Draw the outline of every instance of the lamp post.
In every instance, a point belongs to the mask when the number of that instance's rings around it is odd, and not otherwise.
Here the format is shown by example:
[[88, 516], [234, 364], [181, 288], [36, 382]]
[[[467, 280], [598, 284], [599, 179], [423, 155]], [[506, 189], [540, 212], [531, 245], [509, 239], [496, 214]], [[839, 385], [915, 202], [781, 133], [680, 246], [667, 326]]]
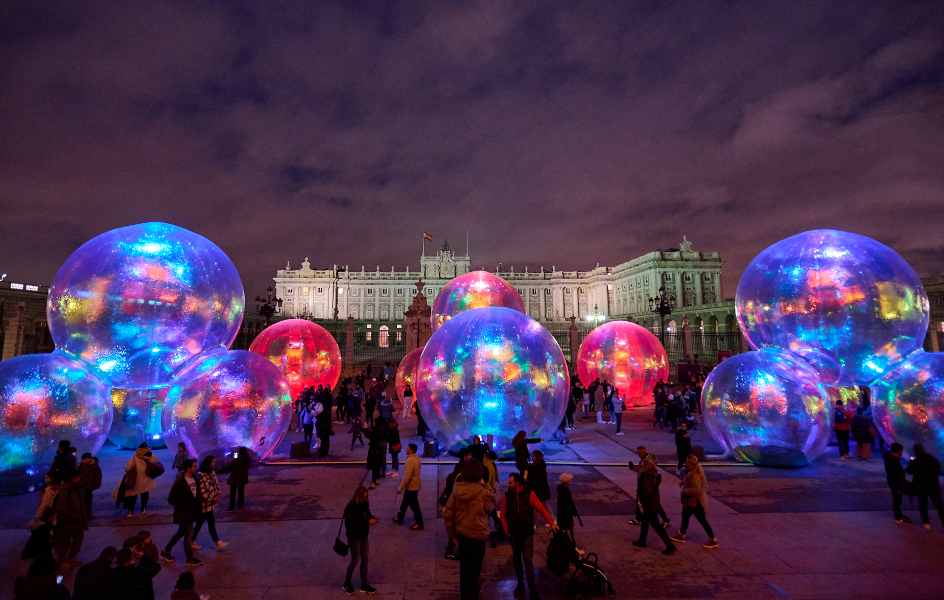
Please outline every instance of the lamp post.
[[274, 297], [273, 289], [271, 286], [267, 288], [267, 295], [265, 299], [258, 296], [255, 299], [257, 313], [264, 317], [266, 326], [267, 327], [272, 316], [281, 312], [283, 302], [281, 298]]
[[676, 306], [676, 298], [672, 295], [666, 295], [664, 286], [659, 288], [659, 295], [653, 298], [649, 298], [649, 311], [659, 315], [661, 320], [660, 340], [665, 349], [665, 339], [664, 341], [665, 325], [664, 320], [666, 316], [671, 314]]
[[591, 330], [595, 328], [598, 324], [606, 319], [606, 316], [602, 313], [598, 311], [598, 306], [594, 304], [594, 311], [587, 315], [587, 320], [593, 323]]

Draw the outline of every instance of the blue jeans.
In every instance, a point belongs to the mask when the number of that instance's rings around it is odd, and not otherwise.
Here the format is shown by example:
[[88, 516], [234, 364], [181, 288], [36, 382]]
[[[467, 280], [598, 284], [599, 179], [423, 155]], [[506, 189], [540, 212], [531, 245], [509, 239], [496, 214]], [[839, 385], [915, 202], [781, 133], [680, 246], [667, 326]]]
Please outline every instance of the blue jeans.
[[345, 584], [351, 585], [353, 573], [359, 562], [360, 568], [361, 587], [369, 585], [368, 578], [368, 566], [369, 550], [368, 537], [360, 540], [349, 541], [351, 558], [346, 573], [346, 577]]
[[391, 453], [392, 471], [399, 471], [399, 451]]
[[557, 431], [557, 435], [558, 433], [560, 437], [560, 441], [564, 443], [569, 443], [569, 440], [568, 435], [566, 431], [566, 427], [562, 425]]

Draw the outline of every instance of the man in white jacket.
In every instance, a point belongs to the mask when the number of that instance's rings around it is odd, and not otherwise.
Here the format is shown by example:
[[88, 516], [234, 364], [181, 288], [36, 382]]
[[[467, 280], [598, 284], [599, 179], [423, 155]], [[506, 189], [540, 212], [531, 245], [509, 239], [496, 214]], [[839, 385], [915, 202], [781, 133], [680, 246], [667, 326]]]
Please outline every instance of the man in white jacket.
[[421, 488], [420, 474], [421, 466], [421, 460], [417, 453], [418, 446], [412, 443], [407, 446], [407, 457], [405, 471], [398, 490], [403, 496], [398, 515], [393, 521], [402, 525], [407, 507], [411, 509], [414, 515], [415, 523], [410, 529], [414, 530], [423, 530], [423, 519], [418, 498], [418, 494]]

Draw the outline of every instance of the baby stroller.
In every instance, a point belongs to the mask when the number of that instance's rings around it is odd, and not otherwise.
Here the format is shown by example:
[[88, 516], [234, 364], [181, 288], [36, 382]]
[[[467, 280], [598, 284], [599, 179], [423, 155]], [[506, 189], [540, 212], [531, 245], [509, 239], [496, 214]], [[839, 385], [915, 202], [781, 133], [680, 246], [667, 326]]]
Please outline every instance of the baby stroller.
[[554, 533], [547, 550], [547, 567], [556, 576], [560, 577], [564, 591], [569, 594], [573, 594], [577, 598], [584, 598], [602, 591], [606, 588], [609, 598], [615, 598], [615, 590], [603, 571], [598, 565], [596, 554], [592, 553], [581, 556], [577, 551], [574, 541], [568, 533], [559, 530]]

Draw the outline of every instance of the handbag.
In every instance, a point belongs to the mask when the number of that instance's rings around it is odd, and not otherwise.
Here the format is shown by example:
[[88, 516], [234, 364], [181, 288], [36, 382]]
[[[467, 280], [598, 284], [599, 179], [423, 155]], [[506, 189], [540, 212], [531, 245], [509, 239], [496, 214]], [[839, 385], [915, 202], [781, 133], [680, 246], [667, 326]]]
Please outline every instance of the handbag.
[[402, 448], [402, 443], [399, 443], [399, 442], [391, 446], [391, 452], [399, 452]]
[[349, 545], [341, 540], [340, 537], [341, 530], [343, 527], [344, 520], [343, 517], [341, 523], [339, 526], [339, 531], [332, 549], [339, 555], [343, 557], [347, 556], [349, 549]]
[[146, 468], [145, 475], [151, 479], [155, 479], [161, 475], [164, 474], [165, 470], [164, 466], [158, 461], [157, 463], [153, 464], [148, 463], [149, 466]]

